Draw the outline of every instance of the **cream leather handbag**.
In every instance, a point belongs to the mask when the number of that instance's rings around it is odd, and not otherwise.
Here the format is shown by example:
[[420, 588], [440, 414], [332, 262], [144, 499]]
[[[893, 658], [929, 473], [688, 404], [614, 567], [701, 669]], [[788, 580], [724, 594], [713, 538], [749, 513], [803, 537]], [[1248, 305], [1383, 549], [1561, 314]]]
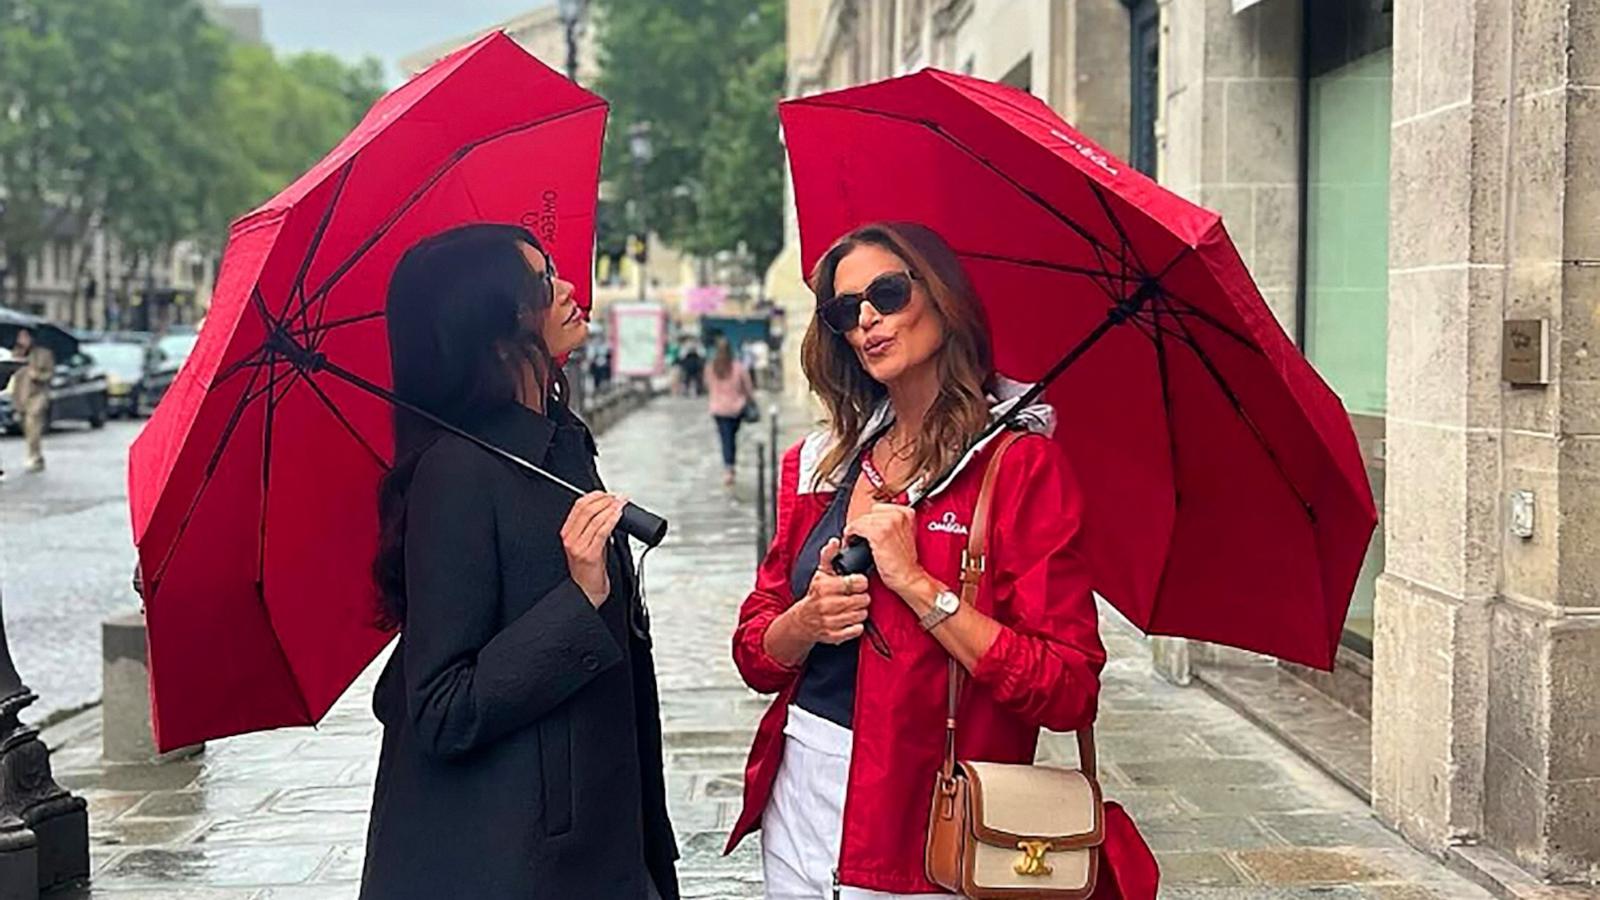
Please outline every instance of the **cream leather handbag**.
[[[956, 717], [965, 669], [950, 660], [945, 757], [934, 788], [926, 850], [926, 873], [931, 881], [973, 900], [1012, 898], [1035, 900], [1082, 900], [1092, 894], [1098, 877], [1099, 848], [1104, 838], [1104, 804], [1096, 776], [1096, 757], [1092, 726], [1077, 732], [1080, 769], [955, 760]], [[961, 586], [962, 603], [975, 602], [982, 575], [992, 487], [1004, 452], [1019, 435], [1013, 432], [1002, 436], [985, 472], [962, 565]]]

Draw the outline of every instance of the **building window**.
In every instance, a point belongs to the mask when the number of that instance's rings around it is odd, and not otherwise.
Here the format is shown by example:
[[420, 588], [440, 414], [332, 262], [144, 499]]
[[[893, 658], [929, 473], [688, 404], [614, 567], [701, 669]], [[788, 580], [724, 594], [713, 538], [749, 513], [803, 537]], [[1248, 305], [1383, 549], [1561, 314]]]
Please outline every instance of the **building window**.
[[1130, 110], [1131, 114], [1130, 163], [1146, 176], [1156, 177], [1157, 158], [1156, 123], [1160, 103], [1159, 92], [1159, 7], [1156, 0], [1128, 0], [1130, 16]]
[[[1304, 204], [1300, 326], [1302, 350], [1343, 401], [1351, 415], [1380, 513], [1383, 507], [1388, 279], [1388, 214], [1392, 71], [1392, 15], [1370, 0], [1305, 0], [1304, 93], [1306, 122], [1303, 161]], [[1346, 644], [1370, 654], [1376, 579], [1384, 564], [1383, 530], [1380, 525], [1365, 560], [1346, 622]]]

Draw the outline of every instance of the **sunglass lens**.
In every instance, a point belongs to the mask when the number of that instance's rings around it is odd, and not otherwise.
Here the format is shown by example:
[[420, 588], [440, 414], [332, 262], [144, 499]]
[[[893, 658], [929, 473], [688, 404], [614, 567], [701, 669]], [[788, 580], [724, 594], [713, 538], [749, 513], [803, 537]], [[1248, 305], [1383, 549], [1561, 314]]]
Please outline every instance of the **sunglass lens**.
[[880, 314], [887, 315], [897, 312], [904, 308], [909, 301], [911, 286], [909, 278], [902, 274], [880, 277], [870, 285], [867, 292], [867, 299]]
[[837, 296], [824, 303], [819, 311], [825, 325], [836, 333], [843, 334], [857, 326], [859, 320], [860, 298], [850, 294], [849, 296]]

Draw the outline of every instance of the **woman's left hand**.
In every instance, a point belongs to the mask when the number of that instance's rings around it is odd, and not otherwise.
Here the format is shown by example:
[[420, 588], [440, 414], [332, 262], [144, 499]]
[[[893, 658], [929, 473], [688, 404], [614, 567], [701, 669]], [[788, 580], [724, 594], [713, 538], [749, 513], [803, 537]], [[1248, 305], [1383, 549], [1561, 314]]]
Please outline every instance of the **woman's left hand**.
[[870, 544], [876, 569], [885, 586], [902, 597], [927, 579], [927, 574], [919, 563], [915, 538], [915, 512], [908, 506], [879, 503], [848, 525], [845, 530], [846, 537], [857, 536], [865, 538]]

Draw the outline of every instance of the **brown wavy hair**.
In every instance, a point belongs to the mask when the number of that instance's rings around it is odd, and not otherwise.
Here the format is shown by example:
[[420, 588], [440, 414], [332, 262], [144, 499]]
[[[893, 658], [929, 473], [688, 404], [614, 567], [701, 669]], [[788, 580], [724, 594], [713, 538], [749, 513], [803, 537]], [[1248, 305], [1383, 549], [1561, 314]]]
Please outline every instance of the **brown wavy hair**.
[[[808, 280], [819, 304], [835, 296], [834, 278], [840, 261], [862, 245], [877, 246], [899, 257], [915, 276], [915, 286], [924, 291], [943, 328], [943, 343], [936, 353], [940, 389], [922, 425], [909, 475], [888, 487], [896, 494], [918, 480], [927, 481], [947, 471], [990, 420], [986, 393], [993, 371], [991, 339], [985, 312], [954, 251], [933, 229], [911, 222], [883, 222], [864, 225], [840, 238], [819, 260]], [[814, 314], [802, 343], [802, 370], [826, 409], [834, 440], [816, 472], [817, 485], [837, 471], [856, 450], [871, 415], [887, 397], [887, 389], [868, 374], [844, 336], [832, 333]]]

